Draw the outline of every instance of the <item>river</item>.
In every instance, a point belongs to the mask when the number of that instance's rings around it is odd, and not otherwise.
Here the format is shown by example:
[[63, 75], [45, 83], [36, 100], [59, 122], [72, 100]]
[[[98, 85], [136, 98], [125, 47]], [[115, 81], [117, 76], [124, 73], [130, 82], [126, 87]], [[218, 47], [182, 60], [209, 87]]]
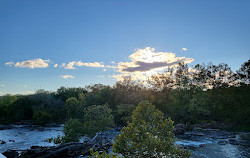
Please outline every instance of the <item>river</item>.
[[[214, 129], [208, 129], [204, 130], [198, 129], [193, 130], [185, 132], [185, 134], [177, 136], [176, 144], [182, 147], [182, 148], [190, 150], [193, 158], [240, 158], [246, 158], [250, 157], [250, 133], [238, 132], [230, 132]], [[19, 125], [14, 127], [10, 129], [0, 130], [0, 143], [2, 139], [5, 143], [0, 145], [0, 153], [2, 153], [8, 149], [23, 150], [30, 148], [32, 146], [53, 146], [56, 144], [45, 142], [44, 140], [51, 137], [55, 137], [58, 135], [62, 135], [63, 126], [53, 126], [41, 127], [27, 126]], [[119, 133], [119, 132], [113, 130], [109, 132], [112, 135]]]

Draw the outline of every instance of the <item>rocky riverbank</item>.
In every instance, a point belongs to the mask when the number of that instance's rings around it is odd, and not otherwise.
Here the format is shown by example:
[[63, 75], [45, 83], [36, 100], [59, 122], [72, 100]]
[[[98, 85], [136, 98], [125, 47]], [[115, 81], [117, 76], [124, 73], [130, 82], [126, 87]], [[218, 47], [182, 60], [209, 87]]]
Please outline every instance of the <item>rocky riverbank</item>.
[[[118, 134], [122, 127], [118, 127], [106, 132], [103, 136], [103, 144], [98, 137], [95, 138], [96, 142], [92, 141], [89, 139], [83, 139], [78, 143], [70, 143], [62, 145], [57, 146], [53, 143], [44, 142], [44, 140], [51, 137], [55, 137], [59, 134], [62, 135], [62, 131], [63, 127], [59, 126], [54, 127], [52, 126], [42, 127], [15, 125], [15, 127], [10, 129], [0, 130], [0, 139], [6, 143], [0, 144], [0, 152], [5, 154], [8, 157], [15, 157], [19, 156], [24, 157], [64, 157], [61, 155], [65, 155], [69, 157], [82, 157], [89, 154], [89, 150], [91, 147], [97, 150], [108, 150], [111, 146], [113, 138]], [[233, 132], [224, 130], [216, 129], [215, 126], [209, 125], [195, 125], [192, 130], [187, 126], [183, 124], [176, 124], [174, 131], [177, 137], [177, 141], [176, 144], [183, 148], [190, 150], [192, 153], [194, 158], [199, 157], [223, 157], [250, 157], [250, 133], [245, 132]]]
[[9, 158], [18, 158], [16, 157], [25, 158], [33, 158], [37, 157], [44, 158], [52, 158], [59, 157], [57, 158], [68, 157], [72, 157], [85, 156], [90, 154], [90, 148], [91, 148], [95, 151], [101, 151], [110, 149], [112, 145], [112, 137], [111, 137], [107, 135], [98, 134], [91, 140], [87, 141], [83, 143], [75, 143], [77, 142], [68, 143], [56, 146], [48, 147], [33, 146], [29, 149], [25, 150], [8, 150], [1, 154]]

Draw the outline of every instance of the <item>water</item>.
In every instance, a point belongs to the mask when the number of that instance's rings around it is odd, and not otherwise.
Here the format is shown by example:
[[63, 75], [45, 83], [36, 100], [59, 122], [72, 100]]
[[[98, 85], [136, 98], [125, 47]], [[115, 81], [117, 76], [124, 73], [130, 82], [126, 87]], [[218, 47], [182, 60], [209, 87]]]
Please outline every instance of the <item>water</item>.
[[23, 150], [30, 148], [32, 146], [53, 146], [56, 144], [47, 142], [43, 141], [49, 138], [54, 137], [58, 135], [62, 135], [62, 131], [63, 127], [62, 126], [52, 127], [35, 127], [19, 126], [15, 126], [15, 128], [4, 130], [0, 130], [0, 140], [2, 140], [6, 142], [5, 144], [0, 144], [0, 154], [8, 149]]
[[[211, 130], [195, 130], [190, 132], [186, 132], [184, 135], [177, 136], [178, 140], [177, 140], [176, 144], [182, 147], [182, 148], [190, 150], [193, 158], [246, 158], [250, 157], [250, 133], [236, 133], [210, 129]], [[6, 144], [0, 144], [0, 154], [8, 149], [23, 150], [30, 148], [32, 146], [54, 146], [54, 143], [45, 142], [44, 140], [58, 135], [62, 135], [62, 126], [35, 127], [19, 126], [15, 126], [15, 128], [4, 130], [0, 130], [0, 140], [6, 141]], [[112, 131], [110, 132], [114, 134], [118, 134], [118, 132]]]

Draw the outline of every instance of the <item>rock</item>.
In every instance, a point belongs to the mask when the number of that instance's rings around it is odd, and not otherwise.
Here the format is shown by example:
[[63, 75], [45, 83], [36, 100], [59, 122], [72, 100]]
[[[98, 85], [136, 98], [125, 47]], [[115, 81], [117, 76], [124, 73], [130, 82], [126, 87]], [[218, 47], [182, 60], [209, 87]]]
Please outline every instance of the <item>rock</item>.
[[14, 127], [11, 125], [0, 125], [0, 130], [12, 129]]
[[176, 124], [174, 129], [174, 133], [175, 135], [179, 135], [184, 134], [186, 130], [186, 126], [183, 124]]
[[0, 144], [6, 144], [6, 142], [2, 140], [0, 140]]
[[228, 142], [224, 141], [220, 141], [216, 144], [223, 145], [224, 145]]
[[3, 153], [2, 154], [8, 158], [17, 158], [18, 156], [19, 155], [17, 151], [13, 150], [8, 150]]
[[233, 145], [239, 145], [240, 144], [237, 140], [233, 139], [229, 139], [229, 143]]
[[9, 142], [15, 142], [15, 140], [9, 140]]

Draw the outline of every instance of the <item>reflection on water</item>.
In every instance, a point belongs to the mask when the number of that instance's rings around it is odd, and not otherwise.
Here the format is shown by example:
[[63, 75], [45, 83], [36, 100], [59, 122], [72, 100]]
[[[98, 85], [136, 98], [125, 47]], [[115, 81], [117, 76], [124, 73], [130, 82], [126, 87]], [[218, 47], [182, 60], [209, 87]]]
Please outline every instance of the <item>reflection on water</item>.
[[[197, 158], [241, 158], [245, 158], [250, 157], [250, 133], [237, 133], [215, 130], [193, 130], [195, 131], [187, 132], [183, 135], [177, 136], [178, 140], [177, 140], [176, 144], [182, 147], [182, 148], [190, 150], [192, 153], [192, 157]], [[62, 126], [54, 127], [33, 127], [17, 126], [11, 129], [5, 130], [0, 130], [0, 140], [7, 142], [4, 144], [0, 144], [0, 154], [8, 149], [15, 149], [22, 150], [30, 148], [32, 146], [52, 146], [56, 144], [52, 143], [44, 142], [44, 140], [51, 137], [55, 137], [58, 135], [62, 135]], [[118, 134], [119, 132], [113, 131], [113, 134]]]

